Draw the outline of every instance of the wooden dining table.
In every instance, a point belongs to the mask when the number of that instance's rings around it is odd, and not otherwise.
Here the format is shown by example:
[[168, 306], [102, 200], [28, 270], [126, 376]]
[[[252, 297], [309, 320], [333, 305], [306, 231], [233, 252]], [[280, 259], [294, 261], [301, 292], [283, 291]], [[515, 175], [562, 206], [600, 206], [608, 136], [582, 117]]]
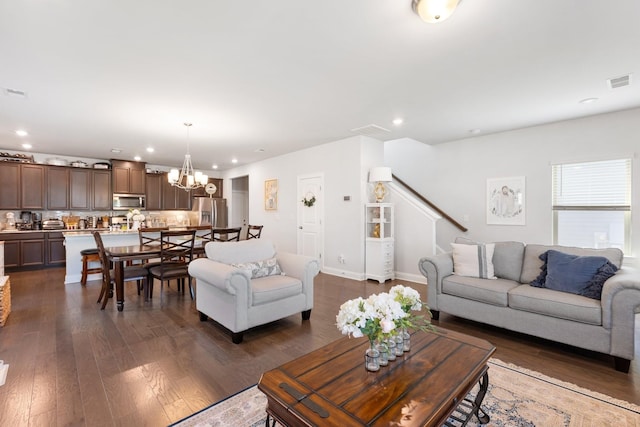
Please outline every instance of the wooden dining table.
[[[117, 311], [123, 311], [124, 307], [124, 267], [126, 262], [137, 260], [144, 260], [156, 258], [160, 257], [161, 249], [160, 245], [139, 245], [105, 247], [105, 253], [107, 257], [114, 265], [114, 279], [116, 291]], [[146, 291], [145, 296], [146, 299]]]

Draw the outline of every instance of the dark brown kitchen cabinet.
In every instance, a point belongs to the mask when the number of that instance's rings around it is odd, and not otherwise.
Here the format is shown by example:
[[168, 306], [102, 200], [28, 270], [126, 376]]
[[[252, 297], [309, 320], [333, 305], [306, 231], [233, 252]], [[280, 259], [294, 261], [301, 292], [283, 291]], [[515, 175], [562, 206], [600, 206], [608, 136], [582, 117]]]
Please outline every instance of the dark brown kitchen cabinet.
[[180, 188], [174, 186], [169, 183], [167, 178], [167, 174], [162, 174], [161, 184], [162, 190], [162, 210], [191, 210], [191, 193]]
[[120, 194], [145, 194], [146, 186], [146, 167], [145, 163], [116, 160], [112, 160], [113, 193]]
[[44, 266], [46, 262], [45, 254], [46, 252], [46, 233], [42, 232], [30, 233], [3, 233], [0, 237], [4, 242], [5, 256], [5, 267], [9, 268], [32, 267]]
[[69, 208], [73, 210], [91, 210], [92, 181], [92, 171], [88, 169], [78, 168], [71, 168], [68, 170], [69, 176]]
[[21, 172], [20, 163], [0, 162], [0, 209], [5, 210], [15, 210], [21, 208], [20, 199], [20, 180]]
[[65, 240], [62, 232], [48, 232], [47, 235], [47, 266], [64, 265], [66, 262], [66, 251], [64, 243]]
[[45, 209], [45, 166], [33, 164], [21, 164], [21, 177], [20, 181], [21, 191], [21, 209]]
[[69, 173], [68, 168], [64, 167], [49, 166], [47, 169], [46, 189], [47, 187], [47, 208], [51, 210], [64, 210], [69, 209]]
[[151, 211], [152, 210], [163, 210], [162, 199], [162, 192], [163, 188], [162, 186], [163, 180], [167, 179], [167, 174], [147, 174], [146, 181], [146, 209]]
[[20, 266], [20, 241], [4, 240], [4, 262], [5, 268], [14, 268]]
[[112, 173], [108, 170], [93, 170], [92, 175], [91, 210], [110, 210], [112, 207], [112, 196], [111, 185]]

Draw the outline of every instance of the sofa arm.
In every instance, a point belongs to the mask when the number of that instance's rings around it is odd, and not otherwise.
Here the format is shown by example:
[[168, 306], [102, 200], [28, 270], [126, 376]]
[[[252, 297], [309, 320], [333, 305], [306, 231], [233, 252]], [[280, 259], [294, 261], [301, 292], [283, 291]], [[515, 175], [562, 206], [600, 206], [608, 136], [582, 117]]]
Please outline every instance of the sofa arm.
[[629, 360], [634, 358], [635, 314], [640, 312], [640, 272], [636, 269], [628, 267], [623, 267], [613, 276], [607, 280], [603, 286], [601, 298], [603, 321], [603, 327], [611, 330], [611, 354]]
[[418, 265], [420, 271], [427, 279], [427, 288], [428, 294], [427, 305], [433, 310], [439, 310], [437, 300], [438, 295], [442, 292], [442, 279], [454, 273], [453, 272], [453, 259], [451, 251], [433, 256], [421, 258]]
[[[188, 269], [190, 275], [198, 280], [216, 287], [233, 295], [237, 295], [239, 286], [245, 286], [247, 290], [250, 288], [251, 275], [245, 270], [239, 269], [230, 265], [214, 261], [207, 258], [198, 258], [190, 263]], [[246, 291], [241, 293], [247, 293]]]

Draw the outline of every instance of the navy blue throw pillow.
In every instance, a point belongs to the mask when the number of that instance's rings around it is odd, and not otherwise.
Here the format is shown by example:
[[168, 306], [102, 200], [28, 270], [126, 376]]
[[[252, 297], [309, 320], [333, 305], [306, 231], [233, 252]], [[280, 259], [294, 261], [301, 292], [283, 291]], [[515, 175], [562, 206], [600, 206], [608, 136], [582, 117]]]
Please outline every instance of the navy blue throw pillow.
[[599, 299], [604, 281], [611, 276], [612, 269], [607, 258], [598, 256], [576, 256], [553, 250], [547, 251], [547, 273], [544, 287], [551, 289], [575, 294], [588, 296], [592, 298]]
[[548, 251], [546, 251], [540, 255], [539, 254], [539, 259], [543, 260], [543, 264], [541, 267], [541, 271], [537, 278], [530, 282], [530, 285], [534, 287], [544, 288], [547, 274], [547, 263]]
[[618, 270], [618, 268], [608, 260], [603, 266], [598, 269], [598, 271], [587, 284], [587, 286], [580, 295], [590, 298], [600, 300], [603, 286], [605, 281], [614, 275], [615, 275]]

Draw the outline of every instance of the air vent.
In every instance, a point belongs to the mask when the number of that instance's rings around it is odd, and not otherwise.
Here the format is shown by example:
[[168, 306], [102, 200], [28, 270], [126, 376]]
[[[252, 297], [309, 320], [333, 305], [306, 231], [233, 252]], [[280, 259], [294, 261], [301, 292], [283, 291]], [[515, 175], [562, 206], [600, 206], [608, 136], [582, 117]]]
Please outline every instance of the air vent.
[[619, 76], [621, 77], [612, 78], [608, 80], [608, 83], [611, 89], [619, 88], [622, 87], [630, 85], [631, 81], [631, 75], [629, 74], [630, 75]]
[[368, 136], [372, 137], [386, 135], [391, 131], [380, 126], [374, 124], [370, 124], [365, 126], [357, 128], [351, 129], [351, 132], [359, 134], [364, 136]]
[[23, 91], [15, 89], [9, 88], [4, 88], [3, 92], [4, 90], [5, 95], [14, 97], [25, 98], [27, 97], [27, 93]]

